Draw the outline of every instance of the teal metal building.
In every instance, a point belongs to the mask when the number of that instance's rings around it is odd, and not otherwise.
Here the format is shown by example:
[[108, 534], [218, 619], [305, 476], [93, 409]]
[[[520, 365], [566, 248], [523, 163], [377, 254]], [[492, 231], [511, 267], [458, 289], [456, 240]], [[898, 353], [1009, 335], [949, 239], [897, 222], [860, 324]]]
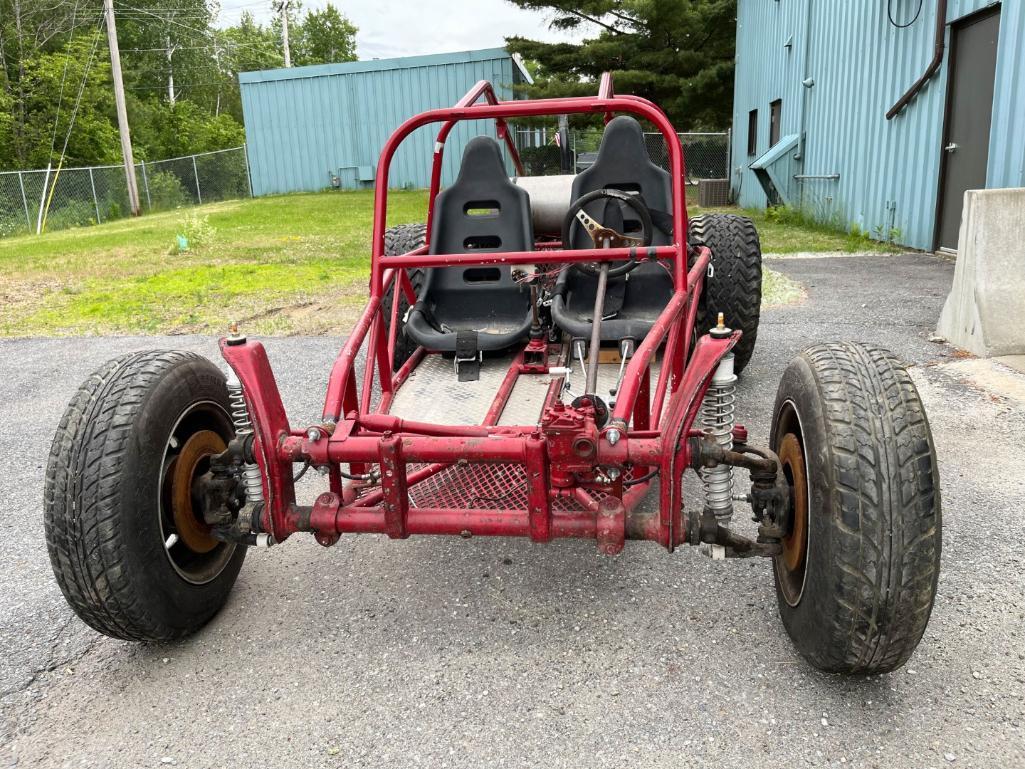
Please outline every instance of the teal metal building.
[[[452, 105], [482, 78], [493, 82], [500, 99], [513, 98], [512, 86], [530, 78], [519, 62], [503, 48], [301, 67], [240, 73], [239, 77], [253, 191], [253, 195], [318, 190], [332, 187], [353, 188], [373, 186], [379, 154], [389, 135], [406, 119], [425, 110]], [[420, 128], [404, 142], [392, 162], [388, 184], [394, 188], [427, 187], [437, 126]], [[464, 143], [477, 134], [495, 135], [494, 122], [470, 121], [460, 124], [449, 137], [446, 147], [443, 182], [454, 180]]]
[[739, 0], [731, 184], [734, 197], [746, 208], [781, 202], [838, 225], [858, 228], [876, 238], [926, 250], [955, 247], [964, 189], [1025, 187], [1025, 2], [1018, 0]]

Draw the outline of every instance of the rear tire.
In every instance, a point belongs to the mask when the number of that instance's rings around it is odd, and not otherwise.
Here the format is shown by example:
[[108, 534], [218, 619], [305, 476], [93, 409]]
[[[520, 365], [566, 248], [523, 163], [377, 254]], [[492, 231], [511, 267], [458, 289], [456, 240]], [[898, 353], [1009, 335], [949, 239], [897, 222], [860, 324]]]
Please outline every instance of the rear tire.
[[797, 650], [816, 667], [829, 672], [880, 673], [895, 670], [908, 660], [925, 631], [936, 593], [941, 551], [941, 514], [938, 470], [934, 446], [924, 408], [908, 373], [894, 355], [885, 349], [854, 343], [833, 343], [809, 348], [787, 366], [778, 389], [771, 431], [771, 447], [780, 455], [795, 501], [795, 521], [781, 555], [773, 560], [780, 617]]
[[[158, 351], [128, 354], [107, 363], [86, 380], [68, 406], [54, 438], [46, 474], [44, 523], [47, 545], [54, 574], [67, 601], [82, 620], [100, 632], [122, 640], [163, 641], [184, 637], [202, 627], [223, 606], [241, 568], [247, 548], [214, 541], [200, 520], [177, 518], [183, 526], [175, 529], [175, 514], [169, 503], [174, 468], [186, 460], [184, 446], [191, 445], [195, 464], [190, 464], [189, 481], [182, 486], [187, 500], [195, 474], [204, 472], [200, 463], [234, 436], [224, 375], [212, 362], [191, 353]], [[171, 547], [164, 547], [172, 533], [178, 538]]]
[[726, 325], [743, 332], [743, 336], [733, 350], [735, 371], [739, 374], [747, 365], [754, 351], [760, 316], [762, 285], [762, 258], [757, 230], [749, 218], [731, 214], [706, 214], [689, 219], [689, 245], [705, 245], [712, 251], [713, 275], [705, 279], [705, 286], [697, 317], [697, 333], [702, 334], [715, 324], [719, 311], [724, 314]]
[[[426, 223], [412, 223], [394, 226], [385, 230], [385, 256], [401, 255], [425, 245], [426, 240]], [[397, 371], [419, 346], [405, 335], [405, 318], [410, 306], [404, 293], [400, 291], [399, 295], [398, 320], [399, 324], [393, 361], [393, 369]], [[415, 294], [419, 295], [420, 290], [424, 282], [425, 272], [424, 268], [408, 268], [407, 272]], [[388, 290], [383, 298], [382, 307], [386, 328], [390, 327], [394, 294], [393, 290]]]

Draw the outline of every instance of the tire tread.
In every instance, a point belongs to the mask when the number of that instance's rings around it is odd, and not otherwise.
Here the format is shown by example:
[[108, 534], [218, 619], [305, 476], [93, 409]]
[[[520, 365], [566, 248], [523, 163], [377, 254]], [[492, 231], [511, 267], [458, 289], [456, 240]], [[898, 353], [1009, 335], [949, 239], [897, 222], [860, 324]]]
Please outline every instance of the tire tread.
[[753, 222], [746, 217], [733, 214], [706, 214], [690, 218], [688, 240], [693, 245], [707, 245], [712, 252], [713, 276], [706, 279], [705, 296], [698, 313], [699, 334], [714, 323], [718, 312], [723, 312], [729, 326], [743, 330], [743, 336], [733, 350], [735, 370], [739, 373], [749, 362], [754, 352], [760, 317], [762, 285], [762, 262], [759, 237]]
[[[389, 227], [385, 232], [385, 256], [401, 255], [426, 244], [426, 223], [408, 223]], [[404, 332], [404, 317], [410, 306], [404, 294], [399, 291], [399, 302], [398, 315], [400, 326], [397, 334], [393, 365], [396, 370], [403, 364], [416, 349], [416, 343], [409, 339]], [[421, 268], [408, 268], [407, 273], [414, 291], [418, 296], [427, 272]], [[386, 327], [390, 324], [392, 307], [395, 295], [394, 290], [390, 290], [383, 296], [382, 305]]]
[[836, 594], [829, 615], [822, 617], [826, 642], [811, 652], [812, 661], [828, 670], [858, 673], [875, 673], [893, 670], [906, 662], [923, 636], [934, 600], [939, 571], [941, 518], [938, 476], [934, 447], [925, 412], [909, 374], [892, 352], [880, 347], [855, 343], [830, 343], [809, 348], [801, 356], [813, 372], [825, 419], [827, 463], [836, 492], [833, 510], [828, 513], [836, 568], [831, 571]]
[[45, 478], [44, 519], [47, 548], [55, 576], [68, 603], [87, 624], [107, 635], [128, 640], [170, 639], [182, 636], [194, 628], [171, 628], [158, 621], [146, 607], [151, 597], [142, 593], [125, 567], [124, 549], [128, 546], [119, 526], [119, 497], [124, 479], [120, 468], [129, 449], [133, 421], [156, 382], [176, 365], [204, 359], [190, 352], [150, 351], [123, 355], [108, 362], [88, 378], [74, 396], [60, 422], [51, 447]]

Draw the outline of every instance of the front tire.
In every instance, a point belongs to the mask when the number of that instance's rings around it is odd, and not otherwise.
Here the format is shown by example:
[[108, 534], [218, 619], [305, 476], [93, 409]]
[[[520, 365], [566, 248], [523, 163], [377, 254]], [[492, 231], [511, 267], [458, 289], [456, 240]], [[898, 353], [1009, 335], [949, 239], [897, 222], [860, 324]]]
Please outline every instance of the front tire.
[[191, 353], [158, 351], [129, 354], [108, 362], [85, 381], [67, 408], [55, 436], [46, 473], [44, 522], [48, 550], [55, 577], [68, 602], [82, 620], [105, 635], [127, 640], [164, 641], [187, 636], [209, 621], [225, 602], [242, 565], [246, 548], [214, 540], [200, 517], [192, 511], [191, 482], [208, 467], [209, 456], [222, 450], [234, 435], [224, 374], [211, 362]]
[[854, 343], [833, 343], [809, 348], [787, 366], [778, 389], [771, 431], [771, 447], [779, 455], [792, 492], [792, 522], [782, 555], [773, 560], [780, 617], [797, 650], [816, 667], [829, 672], [880, 673], [895, 670], [908, 660], [924, 633], [934, 601], [940, 565], [941, 517], [938, 470], [934, 446], [924, 408], [908, 373], [894, 355], [885, 349]]

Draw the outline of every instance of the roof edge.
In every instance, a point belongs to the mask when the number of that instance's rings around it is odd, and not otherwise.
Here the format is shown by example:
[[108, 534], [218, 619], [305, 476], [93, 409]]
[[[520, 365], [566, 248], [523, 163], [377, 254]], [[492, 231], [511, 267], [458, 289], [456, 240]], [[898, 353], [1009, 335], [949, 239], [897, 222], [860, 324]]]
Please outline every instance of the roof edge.
[[237, 73], [240, 84], [320, 77], [325, 76], [434, 66], [499, 59], [514, 58], [504, 47], [492, 48], [402, 57], [313, 65], [298, 67], [251, 71]]

